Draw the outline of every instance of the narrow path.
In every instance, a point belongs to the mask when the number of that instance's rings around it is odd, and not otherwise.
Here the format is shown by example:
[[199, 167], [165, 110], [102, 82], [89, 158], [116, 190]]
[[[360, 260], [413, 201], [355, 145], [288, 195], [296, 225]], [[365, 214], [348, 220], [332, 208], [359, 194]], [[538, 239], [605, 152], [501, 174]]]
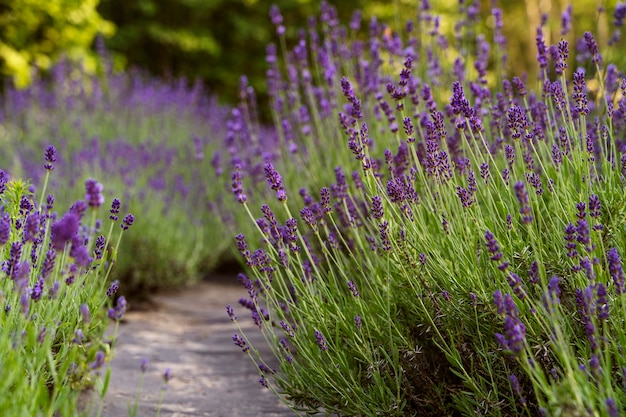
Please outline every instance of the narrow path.
[[[282, 404], [276, 396], [258, 383], [259, 376], [255, 366], [233, 343], [231, 338], [237, 329], [228, 319], [225, 309], [226, 304], [238, 305], [238, 299], [245, 295], [245, 290], [233, 278], [205, 282], [186, 290], [156, 295], [154, 299], [155, 307], [145, 311], [129, 311], [119, 329], [116, 353], [111, 363], [112, 370], [110, 385], [104, 403], [102, 417], [128, 417], [128, 404], [134, 404], [140, 376], [141, 360], [146, 357], [149, 361], [136, 417], [152, 417], [156, 415], [159, 394], [163, 383], [162, 375], [166, 368], [171, 368], [172, 374], [161, 409], [161, 417], [214, 416], [234, 417], [239, 416], [260, 416], [291, 417], [296, 415]], [[265, 347], [262, 336], [250, 320], [240, 320], [246, 332], [258, 348]]]

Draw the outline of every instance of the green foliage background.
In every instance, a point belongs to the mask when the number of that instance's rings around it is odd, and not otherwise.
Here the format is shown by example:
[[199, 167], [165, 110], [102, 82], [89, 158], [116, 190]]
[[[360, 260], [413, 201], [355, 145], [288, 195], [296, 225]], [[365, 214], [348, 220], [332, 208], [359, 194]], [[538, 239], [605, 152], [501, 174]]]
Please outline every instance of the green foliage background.
[[[52, 0], [43, 2], [36, 0], [0, 0], [0, 72], [14, 77], [15, 84], [23, 86], [29, 83], [33, 67], [45, 70], [62, 55], [76, 60], [84, 59], [89, 73], [96, 68], [94, 40], [99, 33], [106, 37], [106, 45], [115, 55], [117, 68], [136, 66], [162, 77], [186, 77], [191, 81], [200, 79], [225, 102], [237, 102], [240, 76], [245, 73], [262, 100], [265, 95], [265, 50], [267, 43], [279, 42], [268, 14], [272, 4], [278, 5], [284, 17], [287, 42], [292, 44], [297, 39], [299, 30], [307, 27], [308, 17], [318, 14], [323, 0]], [[570, 3], [574, 6], [573, 29], [566, 37], [572, 43], [585, 31], [592, 30], [599, 35], [599, 43], [603, 44], [611, 35], [608, 31], [609, 15], [596, 13], [600, 6], [611, 14], [617, 0], [600, 1], [590, 0], [526, 0], [513, 2], [501, 1], [496, 5], [504, 10], [504, 33], [507, 40], [510, 73], [518, 76], [526, 70], [530, 79], [534, 78], [535, 30], [543, 14], [548, 14], [551, 31], [545, 35], [548, 42], [555, 43], [560, 39], [560, 15]], [[348, 22], [354, 10], [363, 10], [363, 26], [374, 16], [390, 25], [391, 30], [396, 31], [410, 19], [415, 20], [421, 1], [415, 0], [344, 1], [332, 0], [342, 22]], [[445, 17], [442, 32], [453, 32], [454, 15], [458, 12], [458, 0], [430, 1], [435, 11]], [[482, 23], [489, 34], [495, 24], [490, 12], [491, 0], [479, 0]]]
[[114, 25], [101, 17], [97, 10], [99, 0], [0, 0], [0, 74], [13, 77], [17, 86], [24, 86], [31, 82], [32, 68], [47, 69], [62, 56], [72, 59], [83, 59], [88, 68], [95, 68], [96, 60], [92, 48], [94, 38], [99, 34], [110, 37], [114, 32]]

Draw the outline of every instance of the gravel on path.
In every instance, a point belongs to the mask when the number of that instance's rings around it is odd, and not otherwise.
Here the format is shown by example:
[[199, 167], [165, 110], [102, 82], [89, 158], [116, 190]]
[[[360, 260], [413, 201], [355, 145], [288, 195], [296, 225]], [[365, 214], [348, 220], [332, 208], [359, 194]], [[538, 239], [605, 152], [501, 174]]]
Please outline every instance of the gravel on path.
[[[236, 326], [229, 321], [225, 308], [227, 304], [236, 306], [240, 297], [245, 296], [245, 290], [231, 277], [201, 283], [190, 289], [158, 294], [153, 297], [154, 305], [146, 310], [133, 311], [132, 305], [119, 327], [118, 337], [114, 356], [111, 362], [111, 380], [103, 405], [102, 417], [129, 417], [128, 406], [134, 404], [141, 373], [141, 361], [145, 358], [148, 362], [136, 417], [155, 417], [165, 369], [171, 368], [172, 377], [165, 392], [160, 416], [167, 417], [214, 416], [234, 417], [241, 416], [251, 417], [258, 416], [289, 417], [297, 415], [281, 403], [279, 398], [258, 383], [259, 375], [256, 366], [233, 344], [232, 337], [237, 331]], [[269, 352], [262, 335], [250, 320], [240, 319], [240, 324], [256, 348], [263, 352], [263, 348]]]

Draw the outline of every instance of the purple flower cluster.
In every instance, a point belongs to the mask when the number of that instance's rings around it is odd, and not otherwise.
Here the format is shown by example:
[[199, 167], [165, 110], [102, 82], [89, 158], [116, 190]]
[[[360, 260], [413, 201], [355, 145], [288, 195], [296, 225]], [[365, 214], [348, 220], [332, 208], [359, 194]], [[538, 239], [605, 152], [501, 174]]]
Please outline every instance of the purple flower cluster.
[[518, 357], [521, 353], [526, 343], [526, 328], [519, 316], [519, 311], [512, 298], [509, 294], [503, 295], [498, 289], [493, 296], [498, 313], [504, 317], [504, 334], [496, 333], [496, 338], [503, 349], [510, 352], [513, 357]]

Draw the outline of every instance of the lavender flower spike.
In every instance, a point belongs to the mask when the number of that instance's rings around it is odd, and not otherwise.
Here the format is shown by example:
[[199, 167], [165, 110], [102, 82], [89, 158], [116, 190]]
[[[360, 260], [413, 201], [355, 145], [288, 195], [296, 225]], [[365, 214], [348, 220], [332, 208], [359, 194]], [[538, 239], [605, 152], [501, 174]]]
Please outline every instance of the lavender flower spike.
[[624, 275], [620, 257], [618, 252], [616, 248], [612, 248], [607, 255], [607, 260], [608, 262], [610, 275], [613, 280], [616, 287], [616, 293], [620, 294], [624, 293], [625, 287]]
[[102, 195], [103, 185], [95, 180], [90, 178], [85, 183], [86, 192], [85, 199], [90, 207], [98, 207], [104, 203], [104, 198]]
[[528, 194], [525, 187], [525, 183], [519, 180], [514, 186], [515, 193], [519, 203], [521, 207], [519, 211], [522, 216], [522, 222], [526, 224], [530, 223], [532, 220], [531, 211]]
[[133, 215], [131, 214], [127, 214], [124, 219], [122, 225], [121, 223], [121, 228], [125, 231], [129, 229], [132, 224], [133, 224], [135, 219]]
[[322, 351], [324, 351], [328, 350], [328, 345], [327, 347], [326, 341], [323, 335], [319, 330], [315, 330], [314, 334], [315, 336], [316, 342]]
[[264, 169], [266, 178], [272, 189], [272, 190], [276, 191], [276, 196], [279, 201], [284, 202], [287, 200], [287, 196], [283, 187], [282, 178], [271, 163], [268, 162], [264, 165]]
[[44, 164], [44, 168], [49, 171], [53, 170], [55, 168], [54, 167], [53, 163], [57, 161], [56, 154], [56, 148], [52, 145], [51, 145], [46, 148], [44, 156], [46, 163]]

